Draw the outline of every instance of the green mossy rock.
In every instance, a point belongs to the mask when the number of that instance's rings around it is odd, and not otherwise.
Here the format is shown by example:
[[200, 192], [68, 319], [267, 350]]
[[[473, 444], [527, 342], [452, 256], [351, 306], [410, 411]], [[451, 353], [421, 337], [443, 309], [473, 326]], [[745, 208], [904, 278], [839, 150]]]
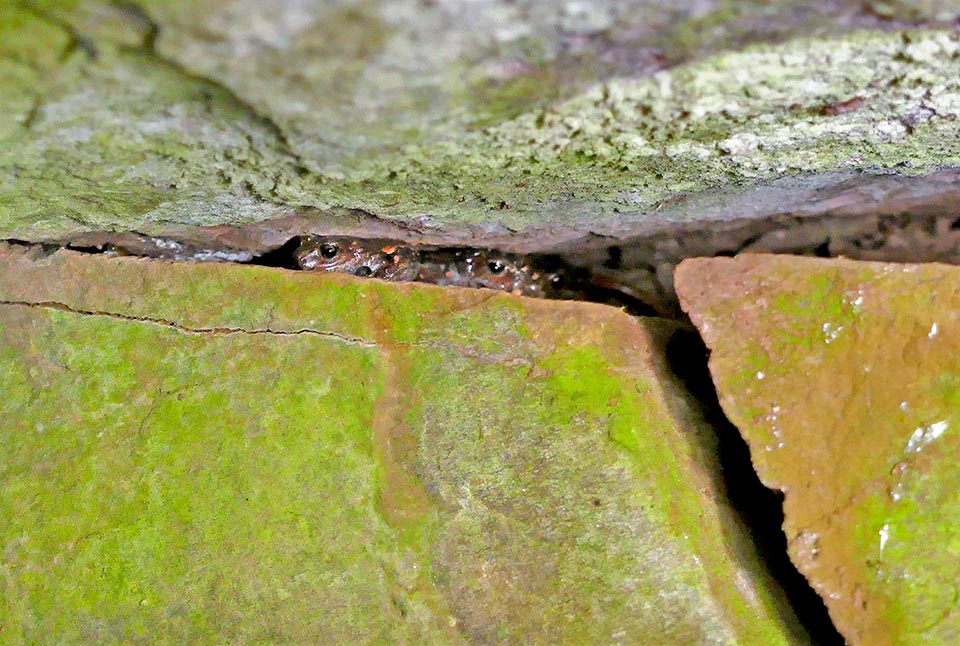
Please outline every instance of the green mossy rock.
[[960, 503], [956, 485], [960, 472], [955, 455], [960, 448], [960, 269], [943, 265], [902, 265], [778, 256], [747, 256], [730, 259], [696, 259], [683, 262], [677, 272], [678, 295], [712, 351], [710, 365], [725, 411], [750, 444], [754, 463], [765, 484], [785, 492], [785, 523], [792, 559], [824, 598], [835, 624], [851, 644], [948, 644], [960, 642], [957, 583], [960, 578]]
[[[67, 2], [34, 0], [0, 7], [0, 237], [47, 241], [89, 231], [138, 230], [157, 234], [186, 227], [254, 223], [305, 211], [324, 221], [317, 209], [356, 208], [422, 229], [456, 231], [564, 227], [600, 233], [698, 218], [698, 210], [662, 208], [680, 195], [747, 188], [777, 178], [856, 171], [921, 174], [960, 164], [960, 46], [952, 30], [838, 33], [830, 20], [801, 19], [788, 3], [764, 8], [765, 21], [743, 24], [749, 12], [721, 2], [715, 11], [661, 9], [639, 2], [454, 3], [378, 3], [360, 0], [313, 7], [290, 1], [262, 5], [227, 2]], [[775, 41], [741, 49], [748, 32]], [[785, 34], [820, 36], [780, 42]]]
[[715, 436], [686, 401], [658, 351], [677, 329], [665, 321], [639, 320], [603, 306], [530, 300], [482, 290], [457, 290], [252, 267], [114, 258], [0, 248], [0, 456], [0, 640], [5, 641], [125, 642], [150, 641], [478, 643], [785, 643], [804, 638], [724, 500], [715, 478]]

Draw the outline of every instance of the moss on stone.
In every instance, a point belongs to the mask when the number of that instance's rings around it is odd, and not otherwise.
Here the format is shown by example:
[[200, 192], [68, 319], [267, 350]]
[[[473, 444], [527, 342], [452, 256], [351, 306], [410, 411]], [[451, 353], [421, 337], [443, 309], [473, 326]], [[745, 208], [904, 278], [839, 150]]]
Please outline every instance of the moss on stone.
[[[434, 225], [502, 224], [514, 229], [543, 224], [595, 225], [612, 218], [623, 224], [656, 217], [656, 204], [672, 195], [748, 185], [786, 175], [856, 169], [876, 172], [923, 173], [960, 162], [954, 118], [960, 108], [957, 36], [949, 31], [869, 32], [754, 46], [679, 66], [644, 79], [611, 79], [557, 103], [591, 66], [558, 70], [532, 56], [537, 34], [516, 43], [518, 68], [499, 81], [483, 65], [510, 65], [509, 56], [488, 60], [462, 43], [463, 55], [439, 62], [448, 88], [431, 76], [431, 95], [398, 86], [381, 103], [368, 97], [369, 115], [353, 105], [371, 91], [363, 74], [385, 75], [377, 56], [417, 57], [402, 36], [391, 32], [374, 6], [348, 8], [317, 29], [354, 33], [358, 25], [380, 25], [358, 55], [367, 67], [350, 68], [344, 88], [329, 86], [343, 62], [330, 52], [305, 50], [299, 35], [270, 59], [230, 59], [230, 48], [212, 50], [191, 31], [187, 6], [147, 7], [161, 28], [159, 45], [148, 47], [144, 14], [127, 15], [105, 6], [99, 23], [88, 10], [65, 7], [29, 11], [20, 5], [6, 9], [0, 23], [32, 36], [4, 43], [10, 53], [0, 61], [0, 77], [6, 79], [0, 110], [21, 126], [0, 131], [0, 236], [40, 239], [93, 229], [161, 230], [174, 225], [237, 224], [265, 220], [298, 207], [359, 207], [398, 221], [426, 215]], [[280, 99], [317, 74], [316, 84], [328, 90], [311, 114]], [[168, 46], [174, 43], [205, 57], [188, 69]], [[231, 26], [228, 43], [241, 48], [251, 34]], [[293, 72], [292, 55], [317, 57], [301, 60], [303, 80]], [[17, 62], [35, 55], [44, 59], [39, 67]], [[429, 97], [447, 97], [449, 111]], [[48, 51], [66, 52], [51, 61]]]
[[[372, 407], [381, 386], [374, 352], [298, 336], [276, 337], [266, 346], [258, 336], [188, 334], [146, 323], [5, 305], [5, 333], [16, 336], [30, 327], [45, 348], [31, 352], [8, 335], [3, 341], [4, 414], [11, 423], [0, 440], [5, 457], [0, 475], [0, 508], [5, 518], [1, 622], [4, 640], [126, 641], [148, 639], [191, 641], [215, 635], [242, 641], [311, 641], [322, 627], [339, 641], [376, 635], [393, 640], [415, 640], [416, 632], [393, 621], [388, 589], [373, 589], [368, 582], [380, 576], [382, 567], [364, 555], [392, 542], [391, 531], [371, 513], [373, 463], [369, 435]], [[364, 625], [329, 618], [347, 607]], [[244, 391], [262, 393], [255, 399], [241, 396]]]
[[[12, 521], [1, 530], [0, 624], [5, 638], [121, 641], [152, 637], [180, 641], [225, 634], [237, 640], [435, 642], [485, 639], [598, 641], [619, 634], [626, 642], [667, 635], [680, 641], [782, 643], [799, 633], [793, 618], [755, 561], [726, 542], [747, 541], [696, 456], [703, 420], [667, 406], [667, 386], [649, 364], [649, 344], [662, 342], [675, 330], [669, 323], [643, 323], [607, 307], [525, 299], [476, 290], [443, 289], [254, 267], [162, 262], [58, 252], [50, 256], [6, 246], [0, 259], [0, 372], [6, 385], [0, 409], [12, 431], [1, 438], [0, 511]], [[757, 587], [745, 596], [739, 586], [745, 576]]]

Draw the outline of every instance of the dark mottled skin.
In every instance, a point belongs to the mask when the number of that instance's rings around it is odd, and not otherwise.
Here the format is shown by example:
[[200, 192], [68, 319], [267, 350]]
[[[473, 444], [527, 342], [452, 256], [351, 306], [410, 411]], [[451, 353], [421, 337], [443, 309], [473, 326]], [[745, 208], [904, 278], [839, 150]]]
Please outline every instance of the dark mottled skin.
[[539, 271], [522, 257], [495, 251], [477, 249], [425, 251], [421, 255], [421, 267], [418, 280], [432, 284], [495, 289], [519, 295], [535, 297], [557, 297], [554, 293], [559, 275], [554, 272]]
[[378, 239], [357, 239], [345, 237], [333, 237], [305, 236], [295, 254], [296, 262], [300, 268], [308, 270], [333, 271], [391, 280], [408, 281], [417, 279], [420, 264], [419, 255], [415, 250], [408, 246], [398, 244], [394, 241]]
[[341, 272], [390, 280], [419, 281], [438, 285], [496, 289], [518, 295], [553, 298], [562, 297], [559, 291], [563, 280], [560, 269], [539, 268], [522, 256], [484, 249], [417, 249], [406, 244], [388, 240], [339, 237], [305, 236], [295, 254], [298, 265], [303, 269]]

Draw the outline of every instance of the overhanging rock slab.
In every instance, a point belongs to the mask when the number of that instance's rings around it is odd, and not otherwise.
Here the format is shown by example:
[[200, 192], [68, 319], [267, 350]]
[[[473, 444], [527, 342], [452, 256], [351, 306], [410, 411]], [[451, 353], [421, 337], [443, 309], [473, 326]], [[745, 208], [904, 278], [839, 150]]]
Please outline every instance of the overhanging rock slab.
[[[194, 227], [249, 225], [252, 246], [275, 244], [275, 218], [297, 230], [347, 227], [332, 216], [356, 208], [398, 224], [398, 230], [458, 242], [498, 235], [531, 252], [596, 234], [621, 238], [680, 225], [804, 211], [803, 193], [813, 185], [829, 190], [862, 173], [924, 175], [960, 165], [957, 115], [960, 110], [960, 47], [950, 29], [919, 29], [907, 32], [858, 31], [856, 27], [885, 26], [856, 2], [833, 20], [810, 19], [821, 12], [764, 3], [709, 8], [694, 0], [665, 8], [638, 1], [565, 2], [374, 3], [357, 0], [313, 5], [287, 0], [266, 6], [240, 2], [57, 2], [34, 0], [0, 8], [0, 237], [39, 241], [61, 240], [92, 232], [135, 230], [153, 234], [186, 235]], [[757, 186], [774, 194], [763, 199], [736, 196]], [[838, 11], [836, 3], [823, 3], [824, 15]], [[768, 41], [744, 48], [751, 38]]]

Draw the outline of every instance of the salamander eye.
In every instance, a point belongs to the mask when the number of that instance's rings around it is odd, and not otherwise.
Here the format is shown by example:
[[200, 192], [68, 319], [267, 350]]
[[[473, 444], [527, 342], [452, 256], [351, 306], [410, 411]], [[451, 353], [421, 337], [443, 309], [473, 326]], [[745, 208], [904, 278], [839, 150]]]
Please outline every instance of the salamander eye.
[[361, 266], [356, 270], [355, 275], [362, 277], [369, 277], [373, 273], [372, 269], [368, 266]]
[[553, 274], [549, 279], [550, 286], [555, 289], [559, 289], [564, 285], [565, 281], [561, 274]]
[[332, 259], [336, 257], [340, 252], [339, 244], [331, 243], [325, 243], [320, 246], [320, 254], [323, 258], [328, 259]]
[[501, 273], [505, 270], [506, 266], [504, 263], [498, 260], [488, 262], [488, 268], [492, 274], [497, 274]]

